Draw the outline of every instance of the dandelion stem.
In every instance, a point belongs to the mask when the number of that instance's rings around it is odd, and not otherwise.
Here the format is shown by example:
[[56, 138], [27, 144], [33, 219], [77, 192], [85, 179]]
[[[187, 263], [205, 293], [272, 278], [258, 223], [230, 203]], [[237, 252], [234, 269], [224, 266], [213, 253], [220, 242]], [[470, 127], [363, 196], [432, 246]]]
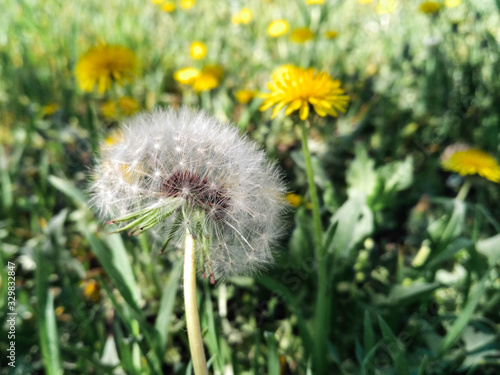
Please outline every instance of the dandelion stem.
[[456, 199], [460, 201], [464, 201], [470, 189], [471, 185], [471, 183], [469, 179], [465, 179], [464, 183], [460, 189], [458, 195], [457, 193]]
[[190, 349], [192, 362], [195, 375], [208, 375], [208, 371], [206, 361], [201, 332], [197, 302], [196, 279], [196, 267], [195, 244], [194, 240], [189, 231], [186, 231], [185, 243], [184, 266], [184, 296], [186, 320]]
[[313, 172], [311, 157], [307, 141], [307, 130], [305, 122], [301, 122], [301, 134], [302, 148], [306, 167], [306, 171], [311, 199], [313, 216], [313, 223], [315, 246], [315, 252], [318, 270], [318, 287], [316, 304], [315, 337], [315, 344], [314, 351], [316, 370], [317, 375], [323, 374], [325, 370], [326, 360], [326, 351], [328, 332], [328, 316], [327, 293], [327, 280], [326, 257], [324, 253], [323, 242], [323, 233], [320, 214], [318, 195], [314, 179], [314, 170]]

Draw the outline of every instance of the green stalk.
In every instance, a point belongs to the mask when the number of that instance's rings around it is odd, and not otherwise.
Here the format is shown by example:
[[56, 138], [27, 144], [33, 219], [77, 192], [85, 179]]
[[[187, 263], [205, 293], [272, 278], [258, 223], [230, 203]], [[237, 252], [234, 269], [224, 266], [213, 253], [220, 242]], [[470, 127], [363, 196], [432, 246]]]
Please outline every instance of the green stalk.
[[208, 372], [201, 332], [197, 302], [196, 277], [196, 268], [195, 241], [187, 229], [185, 240], [184, 269], [184, 296], [186, 320], [192, 363], [195, 375], [208, 375]]
[[464, 182], [464, 183], [460, 189], [458, 194], [457, 195], [456, 199], [460, 201], [464, 201], [471, 187], [471, 182], [467, 177]]
[[315, 247], [315, 252], [318, 270], [318, 287], [316, 305], [315, 330], [314, 360], [316, 369], [316, 374], [320, 375], [325, 373], [327, 340], [329, 327], [328, 318], [327, 289], [327, 278], [326, 257], [324, 253], [323, 242], [323, 231], [321, 222], [318, 195], [315, 183], [310, 152], [308, 146], [306, 122], [300, 122], [301, 130], [302, 150], [304, 155], [306, 170], [312, 206]]

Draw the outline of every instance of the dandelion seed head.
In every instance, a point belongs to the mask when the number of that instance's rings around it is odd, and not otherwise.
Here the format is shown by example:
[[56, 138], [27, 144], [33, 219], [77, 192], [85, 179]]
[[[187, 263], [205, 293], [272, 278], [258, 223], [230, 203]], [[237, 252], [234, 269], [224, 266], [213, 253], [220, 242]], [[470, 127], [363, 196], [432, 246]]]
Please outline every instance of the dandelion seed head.
[[[215, 277], [249, 274], [267, 267], [272, 261], [272, 250], [283, 233], [282, 215], [287, 206], [281, 174], [276, 166], [267, 160], [264, 153], [234, 128], [225, 125], [203, 112], [195, 112], [184, 108], [178, 111], [161, 110], [148, 114], [142, 114], [127, 120], [116, 141], [102, 148], [101, 159], [95, 168], [91, 187], [93, 207], [104, 220], [110, 220], [133, 232], [150, 229], [164, 241], [169, 235], [176, 241], [181, 241], [187, 229], [196, 239], [198, 254], [202, 251]], [[132, 222], [139, 219], [138, 229], [126, 227]]]

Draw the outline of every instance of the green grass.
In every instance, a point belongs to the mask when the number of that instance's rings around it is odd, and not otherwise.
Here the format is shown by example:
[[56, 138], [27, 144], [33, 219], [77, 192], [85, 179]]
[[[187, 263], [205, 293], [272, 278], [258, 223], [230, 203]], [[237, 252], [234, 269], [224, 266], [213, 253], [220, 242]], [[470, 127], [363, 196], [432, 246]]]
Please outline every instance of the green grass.
[[[364, 5], [352, 0], [331, 0], [318, 7], [301, 1], [198, 2], [192, 9], [166, 14], [152, 2], [126, 0], [67, 2], [29, 0], [4, 3], [0, 17], [0, 292], [0, 352], [7, 352], [7, 261], [16, 263], [16, 370], [2, 365], [0, 374], [102, 374], [122, 371], [128, 374], [190, 374], [191, 369], [181, 289], [182, 250], [171, 244], [160, 254], [165, 239], [110, 233], [89, 208], [87, 186], [102, 139], [127, 117], [104, 118], [101, 105], [124, 94], [136, 98], [142, 110], [182, 105], [204, 109], [248, 134], [285, 170], [288, 188], [302, 197], [301, 207], [292, 208], [287, 218], [288, 232], [276, 253], [276, 265], [255, 278], [233, 278], [212, 286], [207, 279], [198, 279], [198, 307], [211, 374], [315, 374], [324, 367], [332, 374], [498, 374], [500, 290], [498, 260], [500, 203], [500, 185], [476, 176], [464, 201], [455, 199], [464, 180], [440, 168], [440, 155], [448, 145], [465, 142], [500, 157], [500, 2], [491, 0], [470, 0], [432, 16], [418, 12], [418, 2], [400, 2], [395, 14], [377, 15], [377, 1]], [[316, 304], [318, 288], [313, 219], [300, 130], [294, 118], [281, 115], [270, 121], [270, 112], [259, 112], [260, 98], [243, 105], [235, 99], [235, 91], [245, 88], [264, 92], [272, 70], [287, 63], [324, 70], [339, 80], [351, 99], [347, 113], [335, 118], [312, 117], [307, 136], [319, 202], [327, 283], [326, 318], [319, 333]], [[75, 63], [91, 47], [103, 42], [124, 45], [136, 52], [140, 65], [134, 81], [102, 94], [81, 92], [74, 77]], [[172, 79], [177, 68], [218, 63], [225, 73], [217, 89], [198, 94]], [[287, 35], [273, 40], [266, 35], [267, 23], [279, 17], [289, 21], [291, 29], [308, 26], [317, 34], [314, 40], [302, 45], [292, 43]], [[189, 43], [203, 40], [209, 51], [203, 61], [192, 61], [189, 56]], [[232, 25], [230, 19], [243, 7], [251, 8], [254, 18], [248, 25]], [[313, 347], [318, 334], [325, 333], [327, 345], [319, 351]], [[94, 295], [84, 288], [91, 279], [101, 287]], [[323, 36], [326, 30], [338, 30], [338, 37], [330, 41]], [[55, 113], [43, 112], [47, 104], [57, 104]]]

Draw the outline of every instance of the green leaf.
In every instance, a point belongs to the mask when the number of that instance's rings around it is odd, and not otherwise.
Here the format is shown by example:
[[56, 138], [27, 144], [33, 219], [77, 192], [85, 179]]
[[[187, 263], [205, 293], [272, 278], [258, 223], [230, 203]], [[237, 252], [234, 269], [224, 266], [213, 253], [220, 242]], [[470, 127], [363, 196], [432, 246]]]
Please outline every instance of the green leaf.
[[443, 262], [453, 257], [458, 252], [463, 249], [469, 248], [474, 243], [470, 240], [465, 238], [457, 238], [452, 242], [442, 251], [436, 255], [431, 254], [427, 262], [424, 267], [426, 269], [431, 269], [440, 267]]
[[178, 290], [182, 267], [182, 260], [179, 260], [172, 269], [168, 282], [164, 288], [156, 321], [155, 326], [160, 338], [160, 344], [162, 352], [166, 350], [170, 325], [172, 320], [176, 294]]
[[488, 263], [491, 267], [496, 264], [500, 258], [500, 233], [494, 236], [483, 240], [479, 240], [476, 245], [476, 250], [480, 253], [484, 255], [488, 259]]
[[48, 281], [49, 273], [40, 251], [37, 252], [36, 285], [36, 290], [39, 314], [38, 319], [40, 346], [42, 354], [42, 358], [46, 374], [51, 375], [56, 375], [63, 374], [61, 363], [58, 341], [58, 337], [55, 314], [54, 307], [54, 295], [52, 289], [48, 289]]
[[87, 201], [87, 198], [83, 192], [74, 186], [74, 184], [67, 180], [62, 179], [58, 177], [52, 175], [48, 177], [49, 182], [58, 190], [74, 200], [77, 205], [86, 205]]
[[264, 332], [265, 339], [267, 344], [267, 375], [280, 375], [280, 363], [278, 350], [278, 346], [277, 342], [273, 333], [269, 332]]
[[366, 204], [365, 195], [357, 194], [349, 198], [339, 209], [332, 218], [330, 225], [338, 224], [335, 232], [329, 252], [334, 252], [342, 258], [347, 258], [350, 254], [351, 249], [364, 238], [372, 233], [374, 228], [373, 221], [373, 213]]
[[364, 314], [363, 335], [363, 339], [364, 349], [365, 353], [367, 353], [373, 348], [375, 344], [374, 333], [373, 324], [368, 310], [365, 310]]
[[[139, 306], [139, 290], [129, 262], [128, 257], [121, 242], [115, 238], [107, 240], [110, 245], [116, 245], [107, 248], [100, 239], [93, 234], [87, 231], [85, 235], [93, 251], [109, 277], [112, 279], [113, 283], [129, 306], [138, 314], [142, 316], [142, 312]], [[110, 236], [120, 236], [116, 234]]]
[[350, 165], [346, 173], [346, 180], [348, 187], [348, 193], [349, 197], [360, 193], [366, 196], [371, 196], [375, 191], [377, 183], [377, 175], [374, 169], [374, 161], [370, 159], [364, 146], [358, 143], [355, 150], [355, 158]]
[[395, 161], [380, 167], [376, 171], [377, 175], [384, 181], [384, 193], [400, 191], [406, 189], [412, 185], [413, 181], [413, 158], [410, 156], [403, 161]]
[[429, 225], [428, 231], [434, 243], [438, 244], [440, 250], [441, 249], [449, 245], [451, 241], [462, 233], [465, 226], [465, 222], [466, 206], [464, 202], [459, 200], [454, 199], [452, 202], [453, 204], [453, 211], [448, 220], [446, 216], [444, 216]]
[[384, 339], [389, 342], [396, 344], [396, 346], [391, 345], [391, 350], [388, 350], [388, 352], [391, 357], [393, 361], [396, 372], [399, 375], [410, 375], [408, 364], [406, 358], [405, 347], [395, 335], [389, 326], [381, 316], [378, 316], [379, 325], [383, 335]]
[[382, 306], [400, 306], [405, 305], [419, 299], [424, 295], [429, 294], [441, 286], [439, 283], [429, 283], [415, 282], [408, 286], [398, 285], [392, 287], [387, 297], [380, 297], [376, 299], [376, 304]]
[[485, 291], [489, 272], [486, 272], [479, 282], [472, 290], [469, 295], [469, 300], [463, 310], [459, 313], [458, 317], [447, 333], [440, 345], [439, 354], [441, 356], [448, 352], [455, 343], [462, 333], [469, 322], [479, 302]]

